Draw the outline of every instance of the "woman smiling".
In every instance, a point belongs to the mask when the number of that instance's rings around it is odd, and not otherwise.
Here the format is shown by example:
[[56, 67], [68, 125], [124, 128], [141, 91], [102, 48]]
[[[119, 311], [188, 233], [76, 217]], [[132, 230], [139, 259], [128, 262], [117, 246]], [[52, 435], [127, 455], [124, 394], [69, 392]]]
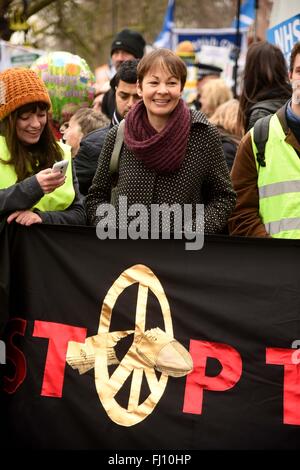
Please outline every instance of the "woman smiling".
[[[190, 110], [182, 99], [182, 94], [187, 74], [186, 64], [169, 49], [157, 49], [143, 57], [138, 65], [138, 76], [137, 91], [142, 99], [128, 113], [125, 120], [124, 144], [120, 155], [118, 181], [115, 206], [118, 211], [118, 197], [126, 195], [128, 206], [138, 203], [146, 206], [149, 212], [152, 204], [181, 205], [190, 204], [194, 210], [196, 204], [204, 204], [204, 233], [218, 233], [222, 232], [235, 205], [235, 194], [232, 187], [217, 130], [201, 112]], [[100, 219], [96, 212], [99, 205], [109, 202], [113, 180], [109, 172], [109, 167], [118, 128], [114, 127], [109, 132], [99, 160], [98, 168], [87, 198], [87, 212], [90, 223], [96, 225]]]
[[[50, 98], [43, 82], [32, 70], [13, 68], [0, 73], [0, 126], [1, 131], [0, 142], [0, 219], [5, 218], [9, 224], [13, 221], [28, 226], [36, 223], [85, 224], [85, 212], [78, 189], [77, 177], [72, 172], [70, 147], [56, 142], [48, 123], [48, 111], [51, 106]], [[63, 159], [68, 159], [70, 164], [66, 176], [51, 169], [54, 163]]]

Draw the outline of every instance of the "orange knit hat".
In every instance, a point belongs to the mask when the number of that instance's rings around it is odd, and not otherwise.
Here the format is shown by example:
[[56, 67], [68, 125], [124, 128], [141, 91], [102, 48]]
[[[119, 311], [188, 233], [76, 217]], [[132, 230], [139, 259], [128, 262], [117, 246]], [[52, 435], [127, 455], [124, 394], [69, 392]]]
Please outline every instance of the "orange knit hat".
[[12, 112], [22, 106], [26, 104], [40, 101], [46, 103], [51, 107], [51, 101], [46, 88], [43, 82], [34, 71], [23, 68], [10, 68], [0, 73], [0, 120], [2, 120]]

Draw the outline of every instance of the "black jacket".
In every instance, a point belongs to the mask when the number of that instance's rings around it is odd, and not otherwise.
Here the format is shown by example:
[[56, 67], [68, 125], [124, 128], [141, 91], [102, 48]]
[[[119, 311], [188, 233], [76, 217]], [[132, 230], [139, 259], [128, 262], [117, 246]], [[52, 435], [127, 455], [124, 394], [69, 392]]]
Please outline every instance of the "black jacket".
[[285, 86], [278, 88], [279, 87], [271, 88], [266, 90], [262, 90], [256, 98], [256, 102], [246, 111], [246, 123], [245, 128], [246, 132], [252, 128], [257, 120], [267, 115], [276, 113], [275, 112], [279, 109], [291, 98], [292, 90], [290, 84], [285, 84]]
[[108, 125], [107, 127], [95, 130], [86, 135], [81, 141], [79, 150], [74, 160], [75, 168], [81, 194], [86, 195], [91, 184], [98, 165], [98, 159], [106, 136], [108, 132], [110, 127]]
[[110, 84], [111, 88], [105, 93], [103, 99], [101, 107], [102, 112], [110, 119], [112, 119], [115, 109], [115, 93], [116, 81], [115, 76], [111, 79]]
[[285, 98], [280, 98], [278, 99], [274, 99], [266, 100], [256, 103], [251, 107], [248, 120], [248, 125], [246, 130], [249, 131], [254, 125], [257, 120], [263, 117], [268, 115], [273, 114], [286, 103], [287, 99]]
[[232, 139], [230, 135], [226, 135], [221, 135], [221, 140], [225, 157], [226, 161], [229, 171], [231, 171], [237, 150], [238, 145], [236, 141]]

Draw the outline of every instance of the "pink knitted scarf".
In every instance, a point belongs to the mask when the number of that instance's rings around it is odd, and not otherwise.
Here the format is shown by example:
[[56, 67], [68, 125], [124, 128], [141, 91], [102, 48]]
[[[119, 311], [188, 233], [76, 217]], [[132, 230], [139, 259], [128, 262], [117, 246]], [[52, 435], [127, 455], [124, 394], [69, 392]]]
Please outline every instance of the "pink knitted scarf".
[[153, 128], [149, 122], [146, 109], [143, 100], [133, 107], [126, 117], [124, 139], [126, 145], [134, 154], [138, 159], [142, 160], [147, 167], [160, 173], [167, 173], [176, 171], [180, 166], [185, 156], [190, 129], [191, 121], [190, 110], [181, 98], [178, 104], [172, 113], [164, 129], [159, 133]]

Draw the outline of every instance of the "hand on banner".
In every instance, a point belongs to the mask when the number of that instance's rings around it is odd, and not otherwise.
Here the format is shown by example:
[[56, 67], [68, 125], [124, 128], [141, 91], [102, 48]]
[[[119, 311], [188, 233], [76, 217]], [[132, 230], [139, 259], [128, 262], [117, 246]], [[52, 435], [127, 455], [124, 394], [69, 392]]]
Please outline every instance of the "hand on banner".
[[22, 211], [16, 211], [9, 215], [7, 219], [7, 223], [9, 224], [15, 220], [15, 222], [20, 224], [22, 225], [29, 226], [36, 223], [42, 223], [42, 219], [41, 218], [37, 213], [33, 212], [30, 210], [26, 210]]

